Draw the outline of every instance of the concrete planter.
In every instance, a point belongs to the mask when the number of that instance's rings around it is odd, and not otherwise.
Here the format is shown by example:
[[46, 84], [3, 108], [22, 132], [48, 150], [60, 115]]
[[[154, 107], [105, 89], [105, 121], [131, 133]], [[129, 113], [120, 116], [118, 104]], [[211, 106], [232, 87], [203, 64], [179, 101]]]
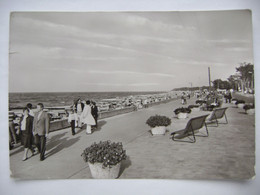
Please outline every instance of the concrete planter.
[[246, 113], [249, 115], [254, 115], [255, 113], [255, 109], [253, 108], [251, 109], [246, 110]]
[[244, 103], [239, 103], [241, 104], [237, 104], [238, 109], [239, 108], [242, 108], [243, 109], [245, 105]]
[[156, 127], [155, 127], [151, 129], [151, 133], [154, 135], [165, 135], [166, 131], [166, 127], [164, 126], [158, 126]]
[[186, 119], [188, 115], [188, 113], [183, 113], [181, 112], [177, 114], [177, 118], [180, 119]]
[[95, 179], [114, 179], [118, 178], [121, 164], [121, 162], [110, 168], [108, 167], [103, 168], [102, 165], [102, 163], [95, 163], [93, 164], [88, 162], [89, 167], [91, 172], [92, 177]]
[[192, 111], [197, 111], [195, 112], [200, 111], [200, 107], [196, 107], [192, 108]]

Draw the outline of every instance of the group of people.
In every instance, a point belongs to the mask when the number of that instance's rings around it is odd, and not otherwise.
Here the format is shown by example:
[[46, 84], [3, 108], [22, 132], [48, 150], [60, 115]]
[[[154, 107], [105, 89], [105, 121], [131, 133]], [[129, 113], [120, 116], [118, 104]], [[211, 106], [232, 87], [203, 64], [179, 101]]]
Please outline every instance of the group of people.
[[[48, 113], [44, 111], [44, 106], [42, 103], [38, 103], [37, 106], [35, 114], [31, 109], [32, 109], [32, 104], [29, 103], [23, 110], [23, 113], [18, 125], [19, 125], [18, 130], [18, 134], [20, 135], [21, 139], [21, 143], [24, 147], [24, 153], [22, 161], [23, 160], [24, 161], [28, 159], [28, 151], [31, 150], [32, 156], [37, 154], [40, 153], [40, 161], [43, 161], [45, 158], [46, 142], [46, 138], [47, 138], [49, 134], [50, 120]], [[15, 116], [14, 114], [10, 116], [9, 117], [9, 133], [11, 130], [11, 135], [9, 139], [9, 144], [11, 145], [10, 139], [15, 139], [15, 143], [17, 143], [15, 132], [14, 122], [13, 121]], [[37, 151], [34, 149], [37, 148]]]
[[92, 132], [92, 127], [96, 129], [97, 128], [98, 110], [98, 109], [95, 102], [87, 100], [88, 101], [83, 101], [79, 98], [74, 104], [69, 112], [68, 121], [71, 125], [72, 136], [73, 135], [75, 135], [75, 127], [82, 128], [83, 125], [86, 124], [86, 134], [91, 134]]
[[[50, 116], [48, 112], [44, 111], [44, 105], [38, 102], [35, 114], [32, 109], [32, 104], [28, 103], [24, 109], [23, 107], [23, 113], [19, 121], [18, 126], [18, 131], [16, 131], [14, 122], [15, 116], [14, 112], [9, 112], [9, 146], [11, 150], [13, 147], [13, 143], [17, 145], [17, 139], [16, 134], [20, 135], [21, 143], [24, 147], [23, 161], [28, 160], [28, 153], [30, 149], [32, 156], [40, 153], [40, 161], [43, 161], [45, 159], [46, 141], [48, 137], [50, 128]], [[86, 134], [92, 134], [92, 128], [97, 128], [98, 110], [95, 102], [87, 100], [88, 101], [82, 101], [79, 98], [73, 105], [69, 112], [68, 121], [71, 125], [72, 135], [75, 135], [75, 127], [82, 128], [85, 123], [86, 125]]]

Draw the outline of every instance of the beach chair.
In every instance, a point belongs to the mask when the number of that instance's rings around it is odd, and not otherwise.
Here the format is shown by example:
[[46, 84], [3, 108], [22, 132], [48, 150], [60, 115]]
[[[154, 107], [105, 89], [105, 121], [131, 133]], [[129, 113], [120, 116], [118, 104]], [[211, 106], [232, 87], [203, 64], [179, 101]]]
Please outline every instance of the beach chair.
[[[185, 128], [186, 129], [179, 130], [175, 132], [171, 133], [171, 137], [173, 141], [187, 142], [191, 143], [195, 143], [196, 141], [194, 130], [195, 131], [201, 129], [204, 125], [206, 130], [206, 135], [196, 135], [197, 136], [204, 137], [208, 137], [209, 135], [207, 125], [205, 122], [206, 118], [210, 115], [202, 115], [202, 116], [191, 118], [188, 122]], [[189, 141], [183, 140], [182, 139], [187, 137], [188, 139], [189, 137]], [[190, 138], [191, 137], [193, 138]]]
[[[217, 128], [219, 124], [228, 124], [228, 122], [226, 114], [227, 107], [223, 108], [218, 108], [214, 109], [211, 115], [206, 122], [208, 124], [216, 123]], [[219, 123], [219, 119], [223, 119], [221, 118], [225, 117], [225, 121], [227, 122], [224, 123]]]

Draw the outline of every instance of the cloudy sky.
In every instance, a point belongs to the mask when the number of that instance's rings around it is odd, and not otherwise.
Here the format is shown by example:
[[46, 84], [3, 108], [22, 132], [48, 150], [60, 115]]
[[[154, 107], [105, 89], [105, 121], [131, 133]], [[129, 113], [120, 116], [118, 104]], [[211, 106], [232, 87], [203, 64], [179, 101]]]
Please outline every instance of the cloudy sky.
[[21, 12], [13, 13], [10, 18], [10, 50], [9, 73], [9, 92], [70, 92], [77, 91], [81, 92], [94, 91], [166, 91], [177, 87], [196, 86], [208, 85], [207, 67], [211, 67], [212, 80], [220, 78], [225, 79], [235, 72], [235, 68], [242, 62], [249, 62], [253, 63], [252, 32], [251, 13], [246, 10], [243, 11], [185, 12], [104, 12], [76, 13]]

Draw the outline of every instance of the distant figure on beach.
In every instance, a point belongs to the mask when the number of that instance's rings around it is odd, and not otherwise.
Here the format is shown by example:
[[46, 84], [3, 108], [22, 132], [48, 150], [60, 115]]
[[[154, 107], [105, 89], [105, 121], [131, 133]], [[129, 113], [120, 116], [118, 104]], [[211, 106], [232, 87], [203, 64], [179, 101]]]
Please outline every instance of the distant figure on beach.
[[183, 105], [187, 103], [186, 101], [186, 97], [184, 92], [183, 91], [181, 98], [181, 104]]
[[98, 113], [98, 109], [95, 102], [93, 100], [91, 103], [91, 113], [94, 118], [96, 125], [95, 123], [94, 128], [97, 128], [98, 123], [97, 125]]
[[82, 103], [80, 97], [77, 101], [76, 99], [75, 106], [76, 111], [78, 118], [78, 125], [77, 125], [80, 129], [82, 126], [81, 116], [84, 109], [84, 106], [83, 101]]
[[27, 107], [23, 109], [23, 115], [21, 118], [19, 125], [19, 130], [24, 148], [24, 153], [23, 158], [22, 160], [24, 161], [28, 159], [27, 155], [30, 148], [32, 155], [34, 155], [34, 150], [32, 146], [33, 136], [33, 123], [34, 117], [29, 114], [29, 110]]
[[71, 129], [72, 135], [75, 135], [75, 130], [76, 124], [78, 120], [78, 116], [76, 112], [74, 106], [69, 112], [68, 121], [71, 125]]
[[87, 128], [86, 129], [86, 134], [90, 134], [92, 133], [91, 128], [91, 126], [96, 125], [95, 120], [92, 115], [91, 112], [90, 101], [88, 100], [87, 99], [86, 104], [82, 113], [81, 118], [82, 123], [86, 124]]
[[13, 112], [9, 112], [9, 149], [12, 149], [14, 147], [13, 144], [17, 144], [17, 140], [16, 135], [14, 121], [13, 121], [15, 118], [15, 113]]
[[37, 147], [40, 154], [40, 161], [43, 161], [45, 158], [46, 142], [46, 138], [48, 137], [49, 133], [50, 122], [48, 113], [43, 111], [44, 107], [45, 106], [41, 103], [38, 103], [37, 106], [37, 111], [34, 118], [33, 127], [33, 133], [35, 137], [35, 143]]
[[33, 104], [29, 103], [25, 106], [29, 109], [29, 116], [30, 114], [33, 118], [34, 116], [34, 112], [32, 110], [32, 105]]

